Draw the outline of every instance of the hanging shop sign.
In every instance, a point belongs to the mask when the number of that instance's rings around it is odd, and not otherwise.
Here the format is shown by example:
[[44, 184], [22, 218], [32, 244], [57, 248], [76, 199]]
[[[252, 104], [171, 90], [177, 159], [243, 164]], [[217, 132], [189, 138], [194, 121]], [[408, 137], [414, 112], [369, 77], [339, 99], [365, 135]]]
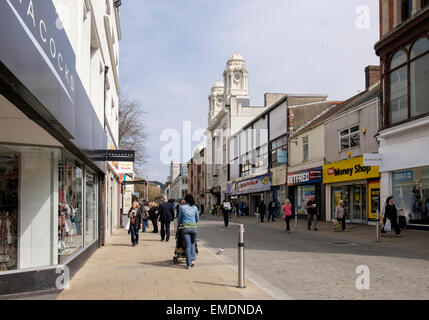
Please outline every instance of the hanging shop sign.
[[106, 150], [106, 161], [111, 161], [130, 162], [134, 162], [135, 160], [135, 151], [129, 150]]
[[287, 186], [301, 185], [318, 183], [322, 182], [323, 168], [321, 167], [316, 167], [318, 168], [314, 168], [301, 171], [297, 172], [289, 173], [287, 176]]
[[358, 157], [356, 158], [350, 159], [333, 163], [327, 164], [323, 166], [323, 183], [331, 183], [348, 181], [369, 179], [370, 178], [376, 178], [380, 177], [379, 168], [378, 166], [363, 166], [363, 157]]
[[227, 185], [227, 193], [231, 195], [238, 195], [252, 193], [262, 192], [266, 191], [270, 191], [272, 186], [272, 173], [267, 174], [250, 179], [230, 184]]

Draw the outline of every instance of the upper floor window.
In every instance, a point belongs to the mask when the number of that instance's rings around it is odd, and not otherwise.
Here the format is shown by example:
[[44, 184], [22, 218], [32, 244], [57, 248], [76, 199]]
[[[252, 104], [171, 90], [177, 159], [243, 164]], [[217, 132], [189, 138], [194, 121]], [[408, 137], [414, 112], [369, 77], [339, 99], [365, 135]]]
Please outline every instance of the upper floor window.
[[309, 140], [308, 136], [303, 138], [303, 161], [307, 161], [309, 158]]
[[389, 120], [390, 124], [395, 124], [400, 123], [409, 119], [424, 115], [429, 113], [429, 40], [428, 36], [423, 36], [412, 45], [410, 50], [403, 48], [394, 53], [390, 61], [389, 70], [389, 91], [388, 95], [389, 107]]
[[402, 0], [401, 6], [402, 20], [403, 21], [404, 21], [411, 17], [413, 8], [413, 0]]
[[429, 5], [429, 0], [421, 0], [421, 7], [422, 9]]
[[360, 134], [359, 125], [357, 125], [340, 131], [339, 137], [340, 151], [342, 151], [356, 147], [360, 147]]

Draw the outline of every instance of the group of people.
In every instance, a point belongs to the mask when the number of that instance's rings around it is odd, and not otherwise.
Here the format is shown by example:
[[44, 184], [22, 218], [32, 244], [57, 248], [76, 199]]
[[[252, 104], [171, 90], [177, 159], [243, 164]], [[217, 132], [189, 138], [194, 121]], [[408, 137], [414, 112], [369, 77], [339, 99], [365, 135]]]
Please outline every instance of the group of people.
[[198, 208], [195, 204], [194, 199], [192, 195], [187, 195], [180, 205], [176, 206], [173, 199], [169, 201], [166, 196], [161, 203], [144, 201], [140, 203], [137, 201], [134, 202], [128, 213], [129, 223], [129, 234], [131, 234], [131, 242], [133, 247], [139, 244], [139, 231], [141, 228], [143, 233], [147, 231], [149, 219], [152, 223], [153, 227], [153, 233], [159, 233], [158, 222], [160, 222], [160, 229], [161, 241], [170, 241], [170, 225], [177, 217], [177, 222], [181, 229], [182, 235], [185, 242], [185, 252], [188, 269], [192, 268], [196, 259], [196, 248], [197, 224], [199, 220], [199, 212]]

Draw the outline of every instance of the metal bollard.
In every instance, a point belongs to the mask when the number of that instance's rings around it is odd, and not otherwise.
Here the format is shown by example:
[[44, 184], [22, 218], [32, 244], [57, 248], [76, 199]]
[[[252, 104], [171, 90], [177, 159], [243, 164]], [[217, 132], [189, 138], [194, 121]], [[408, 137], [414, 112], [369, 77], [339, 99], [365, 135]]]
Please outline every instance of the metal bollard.
[[259, 213], [255, 213], [256, 218], [257, 222], [258, 225], [260, 220], [260, 218], [259, 220], [260, 216]]
[[298, 217], [296, 213], [295, 214], [295, 229], [298, 229]]
[[379, 209], [377, 209], [376, 212], [376, 220], [377, 218], [376, 225], [376, 242], [380, 242], [380, 216]]
[[238, 246], [238, 284], [237, 288], [246, 288], [245, 283], [244, 256], [244, 225], [240, 224], [242, 225], [239, 225]]

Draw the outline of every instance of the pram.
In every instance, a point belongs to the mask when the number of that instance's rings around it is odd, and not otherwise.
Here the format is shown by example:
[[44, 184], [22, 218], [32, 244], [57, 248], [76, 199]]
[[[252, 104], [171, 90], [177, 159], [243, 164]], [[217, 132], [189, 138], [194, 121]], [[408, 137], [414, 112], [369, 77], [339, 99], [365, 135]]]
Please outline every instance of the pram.
[[[186, 259], [185, 248], [186, 245], [182, 233], [183, 228], [179, 226], [176, 231], [175, 240], [176, 238], [176, 246], [174, 252], [173, 260], [174, 264], [178, 264], [179, 263], [179, 259]], [[198, 250], [197, 239], [195, 242], [196, 252], [197, 256], [198, 254]]]

